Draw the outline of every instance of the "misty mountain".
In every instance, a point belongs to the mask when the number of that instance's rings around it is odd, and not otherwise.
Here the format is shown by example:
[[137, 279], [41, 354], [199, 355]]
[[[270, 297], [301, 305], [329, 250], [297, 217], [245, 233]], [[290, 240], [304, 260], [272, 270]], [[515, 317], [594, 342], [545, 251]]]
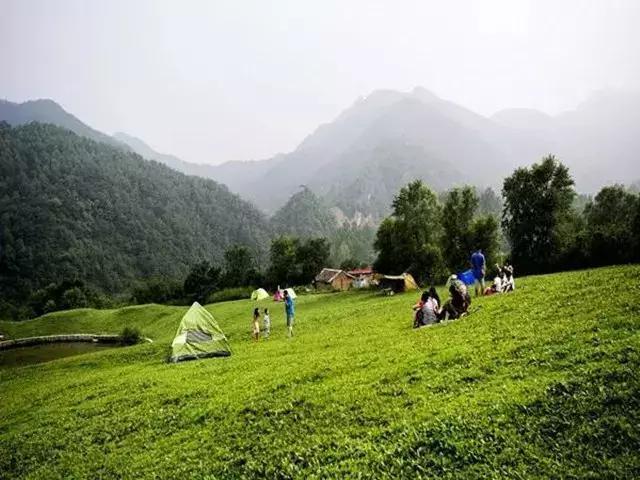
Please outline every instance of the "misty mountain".
[[20, 103], [16, 103], [4, 100], [0, 100], [0, 121], [4, 121], [11, 125], [16, 126], [22, 125], [33, 122], [48, 123], [67, 129], [79, 135], [96, 141], [105, 143], [128, 150], [126, 146], [110, 136], [94, 129], [85, 124], [76, 117], [63, 109], [60, 105], [49, 99], [39, 99]]
[[[420, 177], [435, 190], [442, 190], [461, 183], [499, 187], [504, 177], [516, 167], [538, 161], [545, 155], [553, 153], [569, 166], [580, 191], [593, 192], [607, 183], [624, 182], [640, 177], [640, 100], [637, 94], [615, 91], [599, 92], [576, 109], [553, 117], [532, 109], [508, 109], [487, 118], [452, 102], [444, 100], [420, 87], [407, 93], [381, 89], [357, 101], [332, 122], [321, 126], [304, 140], [293, 152], [262, 163], [265, 173], [253, 181], [246, 180], [248, 171], [256, 167], [242, 162], [229, 163], [214, 167], [213, 178], [224, 169], [224, 180], [231, 188], [267, 212], [280, 207], [299, 184], [306, 184], [347, 217], [379, 217], [387, 212], [392, 197], [403, 184]], [[235, 184], [233, 178], [246, 179]]]
[[527, 147], [520, 149], [529, 157], [553, 153], [570, 168], [579, 190], [592, 193], [605, 184], [620, 183], [628, 183], [640, 177], [640, 93], [615, 90], [603, 90], [594, 94], [574, 110], [551, 116], [535, 110], [523, 109], [511, 109], [498, 112], [491, 117], [496, 122], [518, 133], [521, 139], [526, 139]]
[[269, 224], [263, 214], [222, 185], [208, 179], [186, 176], [154, 161], [147, 161], [137, 154], [81, 137], [68, 130], [48, 124], [30, 123], [16, 128], [0, 121], [0, 220], [0, 291], [7, 296], [19, 296], [54, 282], [79, 278], [96, 287], [111, 292], [130, 290], [135, 282], [151, 276], [183, 278], [192, 264], [205, 259], [222, 264], [224, 251], [232, 245], [247, 245], [260, 260], [265, 258], [271, 236]]
[[[434, 188], [441, 189], [460, 183], [489, 184], [498, 183], [511, 166], [507, 150], [496, 141], [506, 129], [492, 121], [454, 104], [441, 99], [420, 87], [409, 93], [381, 90], [359, 100], [330, 123], [321, 126], [303, 141], [295, 151], [279, 157], [278, 163], [256, 181], [241, 188], [229, 182], [231, 189], [252, 200], [258, 206], [267, 211], [280, 207], [299, 184], [307, 184], [333, 205], [338, 207], [349, 217], [359, 214], [380, 216], [386, 212], [393, 195], [409, 180], [421, 178]], [[236, 164], [235, 177], [242, 178], [247, 168], [245, 164]], [[229, 164], [223, 164], [220, 168], [229, 168]]]

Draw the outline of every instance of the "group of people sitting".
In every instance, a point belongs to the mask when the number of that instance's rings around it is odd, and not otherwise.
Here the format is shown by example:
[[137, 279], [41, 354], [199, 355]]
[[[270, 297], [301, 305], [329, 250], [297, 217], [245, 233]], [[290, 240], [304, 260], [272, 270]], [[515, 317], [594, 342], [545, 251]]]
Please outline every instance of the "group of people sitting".
[[492, 285], [484, 290], [484, 295], [493, 295], [493, 294], [510, 292], [515, 290], [515, 282], [513, 273], [514, 271], [512, 265], [506, 264], [501, 267], [496, 263], [496, 273]]
[[[471, 303], [471, 298], [467, 284], [461, 280], [454, 274], [449, 277], [446, 284], [451, 297], [442, 305], [436, 290], [433, 286], [423, 293], [418, 303], [413, 306], [414, 314], [414, 328], [430, 325], [443, 321], [457, 319], [467, 314]], [[490, 295], [508, 292], [515, 290], [514, 269], [508, 263], [501, 267], [496, 264], [497, 273], [491, 286], [486, 288], [484, 283], [485, 271], [485, 258], [481, 250], [477, 250], [471, 257], [473, 279], [467, 283], [475, 283], [476, 295]]]
[[435, 324], [443, 321], [456, 319], [466, 315], [471, 304], [471, 298], [466, 284], [458, 279], [456, 275], [451, 275], [447, 282], [450, 298], [442, 305], [438, 294], [435, 288], [433, 287], [423, 293], [418, 303], [412, 307], [415, 313], [414, 318], [414, 328]]

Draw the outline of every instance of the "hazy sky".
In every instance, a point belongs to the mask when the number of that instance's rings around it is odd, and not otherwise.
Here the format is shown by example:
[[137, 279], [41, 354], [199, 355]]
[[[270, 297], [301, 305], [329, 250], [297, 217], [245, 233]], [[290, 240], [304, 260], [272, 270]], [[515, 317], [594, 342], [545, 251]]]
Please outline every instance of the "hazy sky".
[[553, 0], [413, 1], [239, 1], [135, 1], [0, 0], [0, 97], [15, 101], [50, 97], [95, 128], [110, 133], [120, 130], [139, 137], [159, 151], [176, 154], [185, 160], [212, 163], [263, 158], [291, 150], [321, 123], [330, 121], [358, 97], [380, 88], [408, 90], [419, 84], [445, 98], [487, 115], [506, 107], [530, 107], [553, 113], [572, 108], [594, 90], [610, 87], [640, 89], [640, 0]]

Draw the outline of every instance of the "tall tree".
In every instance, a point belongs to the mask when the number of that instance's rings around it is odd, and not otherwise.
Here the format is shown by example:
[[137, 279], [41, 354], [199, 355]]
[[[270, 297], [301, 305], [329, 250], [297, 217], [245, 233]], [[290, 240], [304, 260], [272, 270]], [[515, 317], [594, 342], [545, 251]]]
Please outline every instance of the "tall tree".
[[418, 179], [401, 189], [394, 199], [392, 205], [392, 215], [383, 221], [378, 230], [374, 247], [378, 255], [375, 265], [376, 270], [386, 273], [398, 274], [406, 271], [411, 273], [419, 280], [440, 278], [443, 274], [442, 255], [438, 241], [440, 236], [441, 214], [441, 207], [435, 194]]
[[632, 193], [619, 184], [614, 186], [604, 187], [586, 207], [585, 212], [589, 250], [589, 256], [592, 264], [599, 265], [630, 262], [638, 258], [638, 253], [635, 247], [637, 243], [633, 224], [640, 200], [638, 195]]
[[300, 243], [297, 248], [296, 255], [299, 266], [301, 283], [310, 283], [321, 269], [327, 265], [330, 255], [330, 246], [328, 241], [324, 238], [312, 238]]
[[300, 241], [296, 238], [285, 236], [281, 236], [272, 240], [270, 250], [270, 265], [268, 275], [269, 282], [274, 286], [279, 285], [282, 287], [293, 285], [298, 279], [299, 275], [297, 263], [297, 249]]
[[442, 243], [443, 254], [447, 265], [451, 271], [459, 271], [465, 268], [469, 262], [469, 257], [472, 249], [481, 247], [473, 244], [474, 239], [470, 236], [475, 213], [478, 207], [478, 199], [472, 186], [466, 186], [459, 188], [455, 188], [448, 192], [445, 198], [442, 220], [444, 232]]
[[257, 275], [257, 271], [254, 259], [248, 247], [240, 245], [235, 245], [226, 250], [224, 255], [225, 263], [224, 284], [229, 287], [246, 286], [252, 284]]
[[222, 273], [220, 268], [213, 266], [207, 261], [203, 261], [194, 265], [185, 279], [183, 288], [186, 296], [191, 300], [203, 303], [210, 294], [220, 288], [221, 275]]
[[574, 182], [569, 173], [568, 169], [553, 156], [547, 156], [539, 163], [534, 164], [528, 168], [519, 168], [510, 176], [504, 180], [502, 193], [505, 200], [502, 223], [508, 237], [511, 248], [512, 261], [517, 265], [519, 271], [528, 273], [548, 271], [561, 263], [563, 257], [572, 247], [572, 237], [575, 233], [571, 227], [575, 220], [575, 214], [571, 207], [575, 197]]

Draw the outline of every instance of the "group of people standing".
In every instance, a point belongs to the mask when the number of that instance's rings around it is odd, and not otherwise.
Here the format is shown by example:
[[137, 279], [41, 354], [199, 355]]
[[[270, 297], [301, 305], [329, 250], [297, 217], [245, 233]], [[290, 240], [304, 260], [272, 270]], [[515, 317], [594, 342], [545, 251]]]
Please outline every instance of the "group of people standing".
[[[291, 339], [293, 335], [293, 331], [295, 311], [295, 303], [293, 298], [289, 294], [287, 290], [284, 290], [283, 297], [288, 335]], [[255, 341], [259, 340], [261, 332], [260, 325], [260, 309], [256, 307], [253, 312], [252, 331], [252, 335]], [[263, 318], [263, 327], [262, 332], [265, 339], [269, 338], [271, 327], [271, 321], [268, 308], [265, 308]]]
[[[471, 303], [471, 297], [467, 285], [454, 274], [448, 278], [446, 285], [449, 291], [450, 297], [443, 305], [434, 286], [423, 293], [418, 303], [413, 306], [414, 314], [414, 328], [429, 325], [443, 321], [457, 319], [467, 314]], [[471, 255], [470, 260], [475, 288], [476, 296], [487, 295], [512, 291], [515, 289], [515, 281], [513, 275], [513, 267], [507, 263], [502, 267], [496, 265], [497, 273], [491, 286], [485, 289], [486, 261], [483, 252], [479, 249]]]

